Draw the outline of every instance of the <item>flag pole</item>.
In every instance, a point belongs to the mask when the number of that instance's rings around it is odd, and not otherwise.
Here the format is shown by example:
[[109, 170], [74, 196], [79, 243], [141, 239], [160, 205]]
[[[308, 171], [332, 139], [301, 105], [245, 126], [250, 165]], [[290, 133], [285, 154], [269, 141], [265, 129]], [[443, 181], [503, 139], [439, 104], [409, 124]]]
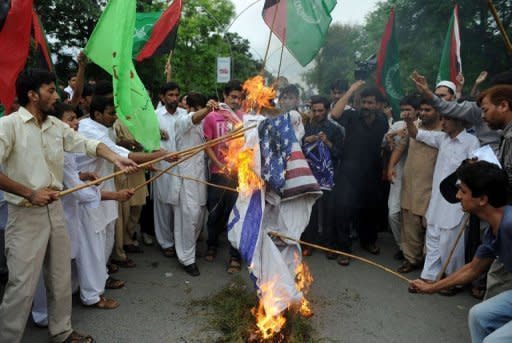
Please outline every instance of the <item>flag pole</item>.
[[267, 62], [272, 36], [273, 31], [275, 22], [279, 8], [279, 6], [281, 2], [278, 2], [273, 16], [272, 24], [270, 29], [269, 36], [266, 49], [262, 66], [260, 74], [263, 75], [265, 70], [265, 67]]
[[282, 44], [280, 56], [279, 65], [278, 69], [277, 78], [279, 78], [281, 73], [282, 62], [283, 58], [284, 48], [285, 46], [283, 42]]
[[502, 23], [499, 17], [496, 9], [494, 5], [492, 0], [488, 0], [488, 5], [491, 12], [500, 31], [502, 37], [504, 41], [506, 47], [509, 54], [512, 55], [512, 44]]

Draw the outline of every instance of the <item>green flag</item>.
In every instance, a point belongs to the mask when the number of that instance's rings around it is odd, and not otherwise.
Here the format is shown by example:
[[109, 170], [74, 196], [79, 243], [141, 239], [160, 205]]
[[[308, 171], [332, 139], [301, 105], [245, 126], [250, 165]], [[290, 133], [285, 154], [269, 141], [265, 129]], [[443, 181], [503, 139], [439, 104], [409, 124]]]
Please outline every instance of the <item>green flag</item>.
[[436, 83], [447, 80], [457, 84], [456, 78], [462, 67], [461, 56], [461, 41], [459, 23], [458, 7], [456, 4], [450, 21], [443, 48], [438, 74], [436, 79]]
[[160, 17], [163, 12], [155, 12], [137, 13], [136, 16], [133, 45], [133, 56], [137, 56], [140, 51], [149, 39], [153, 30], [155, 24]]
[[400, 101], [403, 96], [403, 93], [400, 80], [400, 73], [398, 47], [398, 43], [396, 38], [395, 21], [395, 16], [394, 9], [391, 9], [391, 13], [382, 38], [380, 49], [378, 55], [376, 77], [376, 84], [382, 93], [386, 95], [393, 109], [393, 117], [397, 120], [400, 116]]
[[262, 15], [264, 20], [267, 25], [303, 67], [310, 63], [324, 44], [325, 38], [330, 24], [332, 20], [331, 13], [338, 1], [334, 0], [266, 0], [264, 6]]
[[134, 30], [136, 7], [136, 0], [110, 0], [98, 22], [85, 48], [86, 55], [96, 64], [112, 75], [114, 92], [114, 101], [118, 118], [123, 123], [138, 142], [143, 145], [146, 151], [158, 150], [160, 146], [160, 139], [159, 124], [147, 91], [136, 72], [132, 59], [133, 34]]

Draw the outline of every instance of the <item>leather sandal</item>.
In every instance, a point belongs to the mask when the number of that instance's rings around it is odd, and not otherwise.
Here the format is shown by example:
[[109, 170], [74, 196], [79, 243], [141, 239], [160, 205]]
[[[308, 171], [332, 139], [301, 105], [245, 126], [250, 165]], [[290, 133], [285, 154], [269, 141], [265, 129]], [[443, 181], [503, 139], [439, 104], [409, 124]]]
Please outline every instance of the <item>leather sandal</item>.
[[348, 266], [350, 263], [350, 258], [346, 256], [339, 256], [337, 260], [337, 263], [342, 266]]
[[125, 281], [117, 279], [110, 277], [108, 277], [106, 281], [105, 288], [108, 289], [119, 289], [125, 286]]
[[73, 331], [66, 339], [63, 343], [95, 343], [95, 340], [89, 335], [87, 335], [81, 334], [75, 331]]
[[116, 309], [120, 305], [117, 301], [113, 299], [105, 298], [104, 296], [100, 296], [100, 300], [96, 303], [89, 305], [84, 305], [84, 306], [92, 308], [103, 309]]
[[416, 264], [413, 264], [406, 260], [402, 263], [402, 265], [396, 270], [400, 273], [404, 274], [409, 273], [415, 270], [420, 269], [420, 266]]
[[164, 256], [169, 258], [176, 257], [176, 251], [174, 247], [172, 247], [168, 248], [162, 249], [162, 252]]
[[231, 258], [229, 264], [227, 271], [229, 274], [233, 274], [237, 273], [241, 271], [241, 262], [238, 260], [234, 258]]
[[112, 263], [119, 266], [119, 267], [126, 268], [132, 268], [136, 267], [136, 264], [132, 259], [128, 258], [124, 259], [126, 260], [112, 260]]
[[119, 268], [119, 266], [115, 264], [111, 263], [108, 263], [107, 266], [108, 273], [111, 274], [118, 272]]
[[213, 262], [216, 256], [216, 254], [217, 252], [215, 247], [211, 246], [212, 247], [208, 247], [205, 258], [205, 260], [209, 262]]

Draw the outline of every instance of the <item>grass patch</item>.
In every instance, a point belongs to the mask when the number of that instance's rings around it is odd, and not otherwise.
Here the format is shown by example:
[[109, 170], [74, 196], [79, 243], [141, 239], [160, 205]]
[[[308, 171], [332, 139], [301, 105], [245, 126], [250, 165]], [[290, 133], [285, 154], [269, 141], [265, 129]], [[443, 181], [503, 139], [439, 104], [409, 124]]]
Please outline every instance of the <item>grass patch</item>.
[[[222, 336], [215, 339], [215, 343], [242, 343], [250, 341], [251, 333], [256, 332], [255, 320], [251, 313], [251, 309], [257, 305], [257, 298], [256, 293], [252, 287], [247, 285], [240, 276], [235, 276], [229, 284], [216, 294], [199, 300], [193, 300], [190, 304], [192, 308], [203, 308], [208, 318], [209, 328], [218, 332]], [[284, 332], [286, 339], [284, 342], [293, 343], [308, 343], [319, 342], [314, 337], [314, 330], [309, 319], [293, 313], [289, 311], [286, 316], [287, 322]], [[273, 340], [268, 340], [263, 343], [276, 342]]]

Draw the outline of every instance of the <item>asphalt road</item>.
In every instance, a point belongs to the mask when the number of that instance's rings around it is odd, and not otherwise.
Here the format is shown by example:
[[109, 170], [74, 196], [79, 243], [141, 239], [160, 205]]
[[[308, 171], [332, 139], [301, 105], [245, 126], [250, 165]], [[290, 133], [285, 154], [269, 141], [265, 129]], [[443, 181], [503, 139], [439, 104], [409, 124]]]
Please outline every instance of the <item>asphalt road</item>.
[[[453, 297], [415, 295], [407, 293], [407, 282], [366, 264], [354, 262], [348, 267], [342, 267], [326, 259], [323, 253], [316, 251], [307, 261], [315, 279], [310, 296], [315, 314], [312, 320], [318, 334], [318, 342], [448, 342], [452, 343], [469, 341], [467, 322], [468, 309], [477, 302], [466, 291]], [[100, 343], [129, 342], [214, 342], [220, 335], [208, 327], [208, 319], [198, 311], [191, 310], [190, 301], [214, 294], [229, 283], [232, 277], [225, 272], [227, 260], [227, 249], [225, 241], [220, 254], [212, 264], [199, 258], [200, 277], [192, 278], [182, 271], [176, 260], [163, 257], [156, 247], [146, 247], [144, 253], [130, 256], [137, 262], [137, 269], [123, 269], [115, 276], [127, 280], [127, 286], [122, 290], [108, 291], [106, 295], [120, 301], [121, 305], [117, 310], [98, 310], [86, 308], [80, 305], [78, 297], [74, 297], [73, 314], [73, 327], [79, 331], [89, 333]], [[354, 253], [372, 259], [394, 269], [400, 264], [391, 258], [395, 251], [390, 234], [381, 234], [379, 241], [382, 251], [380, 256], [372, 256], [360, 250], [356, 242]], [[47, 330], [38, 328], [29, 320], [23, 342], [30, 343], [47, 341]], [[247, 271], [243, 268], [242, 275], [249, 286], [250, 284]], [[417, 277], [419, 273], [411, 273], [409, 277]]]

